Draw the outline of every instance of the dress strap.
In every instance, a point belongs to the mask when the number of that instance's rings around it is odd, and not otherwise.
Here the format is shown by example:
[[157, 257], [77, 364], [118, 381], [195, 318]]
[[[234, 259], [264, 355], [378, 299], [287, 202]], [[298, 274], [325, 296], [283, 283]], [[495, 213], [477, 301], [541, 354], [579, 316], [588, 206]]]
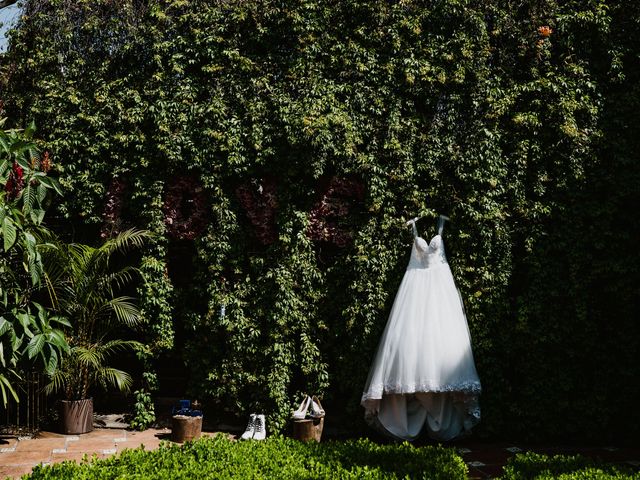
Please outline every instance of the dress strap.
[[406, 222], [407, 227], [408, 226], [411, 225], [414, 238], [418, 236], [418, 234], [416, 226], [416, 222], [419, 218], [420, 217], [416, 217]]
[[445, 222], [449, 220], [449, 217], [448, 217], [444, 215], [440, 215], [438, 219], [437, 234], [441, 236], [442, 234]]

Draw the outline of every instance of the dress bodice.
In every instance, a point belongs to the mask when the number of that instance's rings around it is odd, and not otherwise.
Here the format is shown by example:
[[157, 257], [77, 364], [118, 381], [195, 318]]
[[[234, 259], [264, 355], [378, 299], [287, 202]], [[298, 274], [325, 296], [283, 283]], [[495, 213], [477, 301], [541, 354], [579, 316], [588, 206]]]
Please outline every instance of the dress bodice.
[[407, 269], [412, 269], [417, 268], [421, 269], [428, 268], [438, 265], [447, 264], [443, 240], [441, 235], [439, 234], [432, 238], [430, 242], [428, 242], [421, 237], [417, 236], [414, 239], [410, 260]]

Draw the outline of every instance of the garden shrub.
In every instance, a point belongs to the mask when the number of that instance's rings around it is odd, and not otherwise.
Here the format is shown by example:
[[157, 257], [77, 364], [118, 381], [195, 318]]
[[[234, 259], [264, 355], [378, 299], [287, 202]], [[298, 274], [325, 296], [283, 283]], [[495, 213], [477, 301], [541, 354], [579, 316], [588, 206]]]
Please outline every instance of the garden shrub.
[[503, 470], [502, 480], [521, 480], [528, 479], [545, 480], [558, 479], [565, 480], [592, 479], [603, 480], [626, 479], [640, 479], [640, 474], [629, 469], [601, 463], [578, 455], [574, 456], [556, 455], [551, 457], [546, 455], [528, 452], [511, 457]]
[[187, 365], [192, 395], [215, 403], [208, 413], [266, 411], [273, 428], [283, 428], [294, 400], [301, 391], [323, 394], [332, 415], [346, 412], [344, 426], [354, 426], [361, 417], [358, 396], [408, 258], [411, 236], [403, 221], [418, 214], [427, 217], [418, 224], [425, 237], [433, 234], [436, 213], [452, 217], [445, 233], [450, 263], [465, 304], [479, 373], [483, 383], [481, 435], [540, 439], [633, 439], [640, 433], [640, 415], [633, 403], [640, 393], [637, 356], [640, 271], [638, 200], [640, 133], [639, 6], [593, 2], [443, 0], [435, 3], [384, 0], [196, 2], [92, 1], [32, 0], [8, 54], [0, 60], [0, 96], [13, 119], [39, 118], [51, 155], [65, 159], [62, 180], [67, 193], [58, 211], [81, 235], [94, 238], [131, 224], [160, 234], [141, 259], [146, 280], [138, 291], [149, 326], [145, 357], [150, 381], [138, 393], [143, 408], [152, 387], [154, 359], [173, 348]]
[[203, 478], [229, 479], [234, 478], [272, 479], [329, 478], [384, 478], [462, 479], [466, 478], [467, 468], [462, 459], [451, 449], [435, 446], [416, 448], [406, 443], [393, 445], [379, 445], [366, 440], [318, 443], [303, 443], [290, 439], [274, 437], [262, 442], [234, 442], [221, 434], [213, 438], [197, 440], [184, 446], [164, 444], [158, 450], [146, 451], [142, 449], [126, 450], [116, 457], [79, 464], [69, 462], [43, 467], [38, 465], [28, 479], [115, 479], [119, 478], [136, 479], [180, 479]]
[[61, 193], [60, 186], [54, 176], [50, 175], [53, 166], [48, 152], [41, 153], [38, 140], [34, 138], [36, 128], [33, 122], [25, 129], [3, 130], [6, 119], [0, 116], [0, 405], [5, 408], [10, 398], [18, 402], [19, 398], [15, 387], [25, 373], [37, 372], [51, 375], [59, 368], [63, 356], [69, 353], [69, 347], [62, 328], [69, 325], [67, 319], [58, 315], [43, 306], [46, 277], [44, 269], [43, 253], [47, 248], [51, 235], [44, 223], [45, 213], [52, 201], [52, 193]]

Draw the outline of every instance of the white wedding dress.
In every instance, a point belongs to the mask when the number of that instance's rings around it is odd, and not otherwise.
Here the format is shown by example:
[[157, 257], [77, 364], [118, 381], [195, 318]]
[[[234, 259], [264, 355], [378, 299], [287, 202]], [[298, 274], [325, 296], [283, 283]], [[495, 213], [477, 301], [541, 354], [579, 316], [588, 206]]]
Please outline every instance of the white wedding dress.
[[442, 441], [450, 440], [471, 429], [481, 419], [478, 401], [481, 385], [474, 363], [468, 327], [461, 300], [445, 256], [441, 224], [437, 235], [428, 243], [418, 235], [413, 222], [414, 239], [410, 261], [398, 291], [361, 399], [367, 421], [395, 438], [406, 440], [414, 440], [424, 427], [431, 438]]

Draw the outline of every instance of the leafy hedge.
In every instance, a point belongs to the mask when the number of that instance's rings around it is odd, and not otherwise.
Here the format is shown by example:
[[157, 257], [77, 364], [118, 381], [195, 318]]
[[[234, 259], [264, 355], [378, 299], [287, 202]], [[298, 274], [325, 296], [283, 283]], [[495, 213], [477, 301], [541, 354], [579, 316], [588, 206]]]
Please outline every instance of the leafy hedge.
[[126, 450], [116, 457], [79, 464], [68, 462], [44, 467], [36, 466], [28, 479], [115, 479], [120, 478], [135, 479], [250, 478], [254, 479], [349, 478], [417, 478], [440, 480], [466, 479], [467, 467], [454, 450], [438, 446], [415, 448], [408, 444], [380, 445], [364, 440], [343, 442], [305, 443], [283, 438], [270, 438], [263, 442], [234, 442], [221, 435], [189, 443], [184, 446], [164, 444], [158, 450], [146, 451], [141, 449]]
[[631, 470], [617, 467], [592, 460], [579, 455], [573, 456], [556, 455], [552, 457], [530, 452], [511, 457], [503, 470], [502, 480], [549, 480], [553, 479], [566, 480], [591, 479], [607, 480], [622, 479], [640, 479], [640, 474]]
[[[91, 460], [79, 464], [72, 462], [35, 467], [29, 479], [100, 479], [104, 480], [122, 478], [142, 479], [219, 478], [289, 479], [308, 478], [386, 478], [467, 479], [468, 470], [462, 458], [456, 454], [454, 449], [440, 446], [414, 447], [408, 443], [381, 445], [362, 439], [343, 442], [305, 443], [282, 437], [272, 437], [263, 442], [235, 442], [222, 435], [180, 445], [163, 443], [159, 450], [147, 451], [142, 449], [128, 450], [106, 460]], [[626, 469], [588, 459], [581, 456], [549, 456], [529, 452], [510, 458], [500, 478], [504, 480], [544, 479], [594, 479], [607, 480], [640, 478], [638, 474]]]
[[186, 363], [193, 393], [237, 414], [266, 410], [274, 427], [284, 426], [292, 400], [302, 391], [322, 393], [335, 416], [344, 408], [352, 419], [361, 418], [358, 397], [407, 260], [411, 238], [402, 220], [419, 214], [427, 217], [418, 226], [425, 236], [433, 234], [435, 213], [446, 213], [453, 219], [446, 231], [448, 255], [467, 310], [477, 364], [484, 388], [482, 433], [496, 437], [630, 439], [640, 434], [640, 414], [633, 403], [640, 393], [637, 356], [640, 254], [635, 244], [640, 228], [638, 201], [640, 127], [639, 6], [575, 1], [444, 0], [431, 3], [386, 0], [195, 2], [94, 1], [32, 0], [21, 30], [14, 35], [11, 52], [1, 60], [2, 100], [11, 119], [37, 118], [52, 154], [64, 162], [65, 199], [59, 210], [61, 227], [75, 226], [77, 234], [92, 238], [134, 224], [161, 234], [142, 259], [146, 280], [139, 292], [149, 324], [145, 361], [151, 370], [158, 353], [175, 347]]

